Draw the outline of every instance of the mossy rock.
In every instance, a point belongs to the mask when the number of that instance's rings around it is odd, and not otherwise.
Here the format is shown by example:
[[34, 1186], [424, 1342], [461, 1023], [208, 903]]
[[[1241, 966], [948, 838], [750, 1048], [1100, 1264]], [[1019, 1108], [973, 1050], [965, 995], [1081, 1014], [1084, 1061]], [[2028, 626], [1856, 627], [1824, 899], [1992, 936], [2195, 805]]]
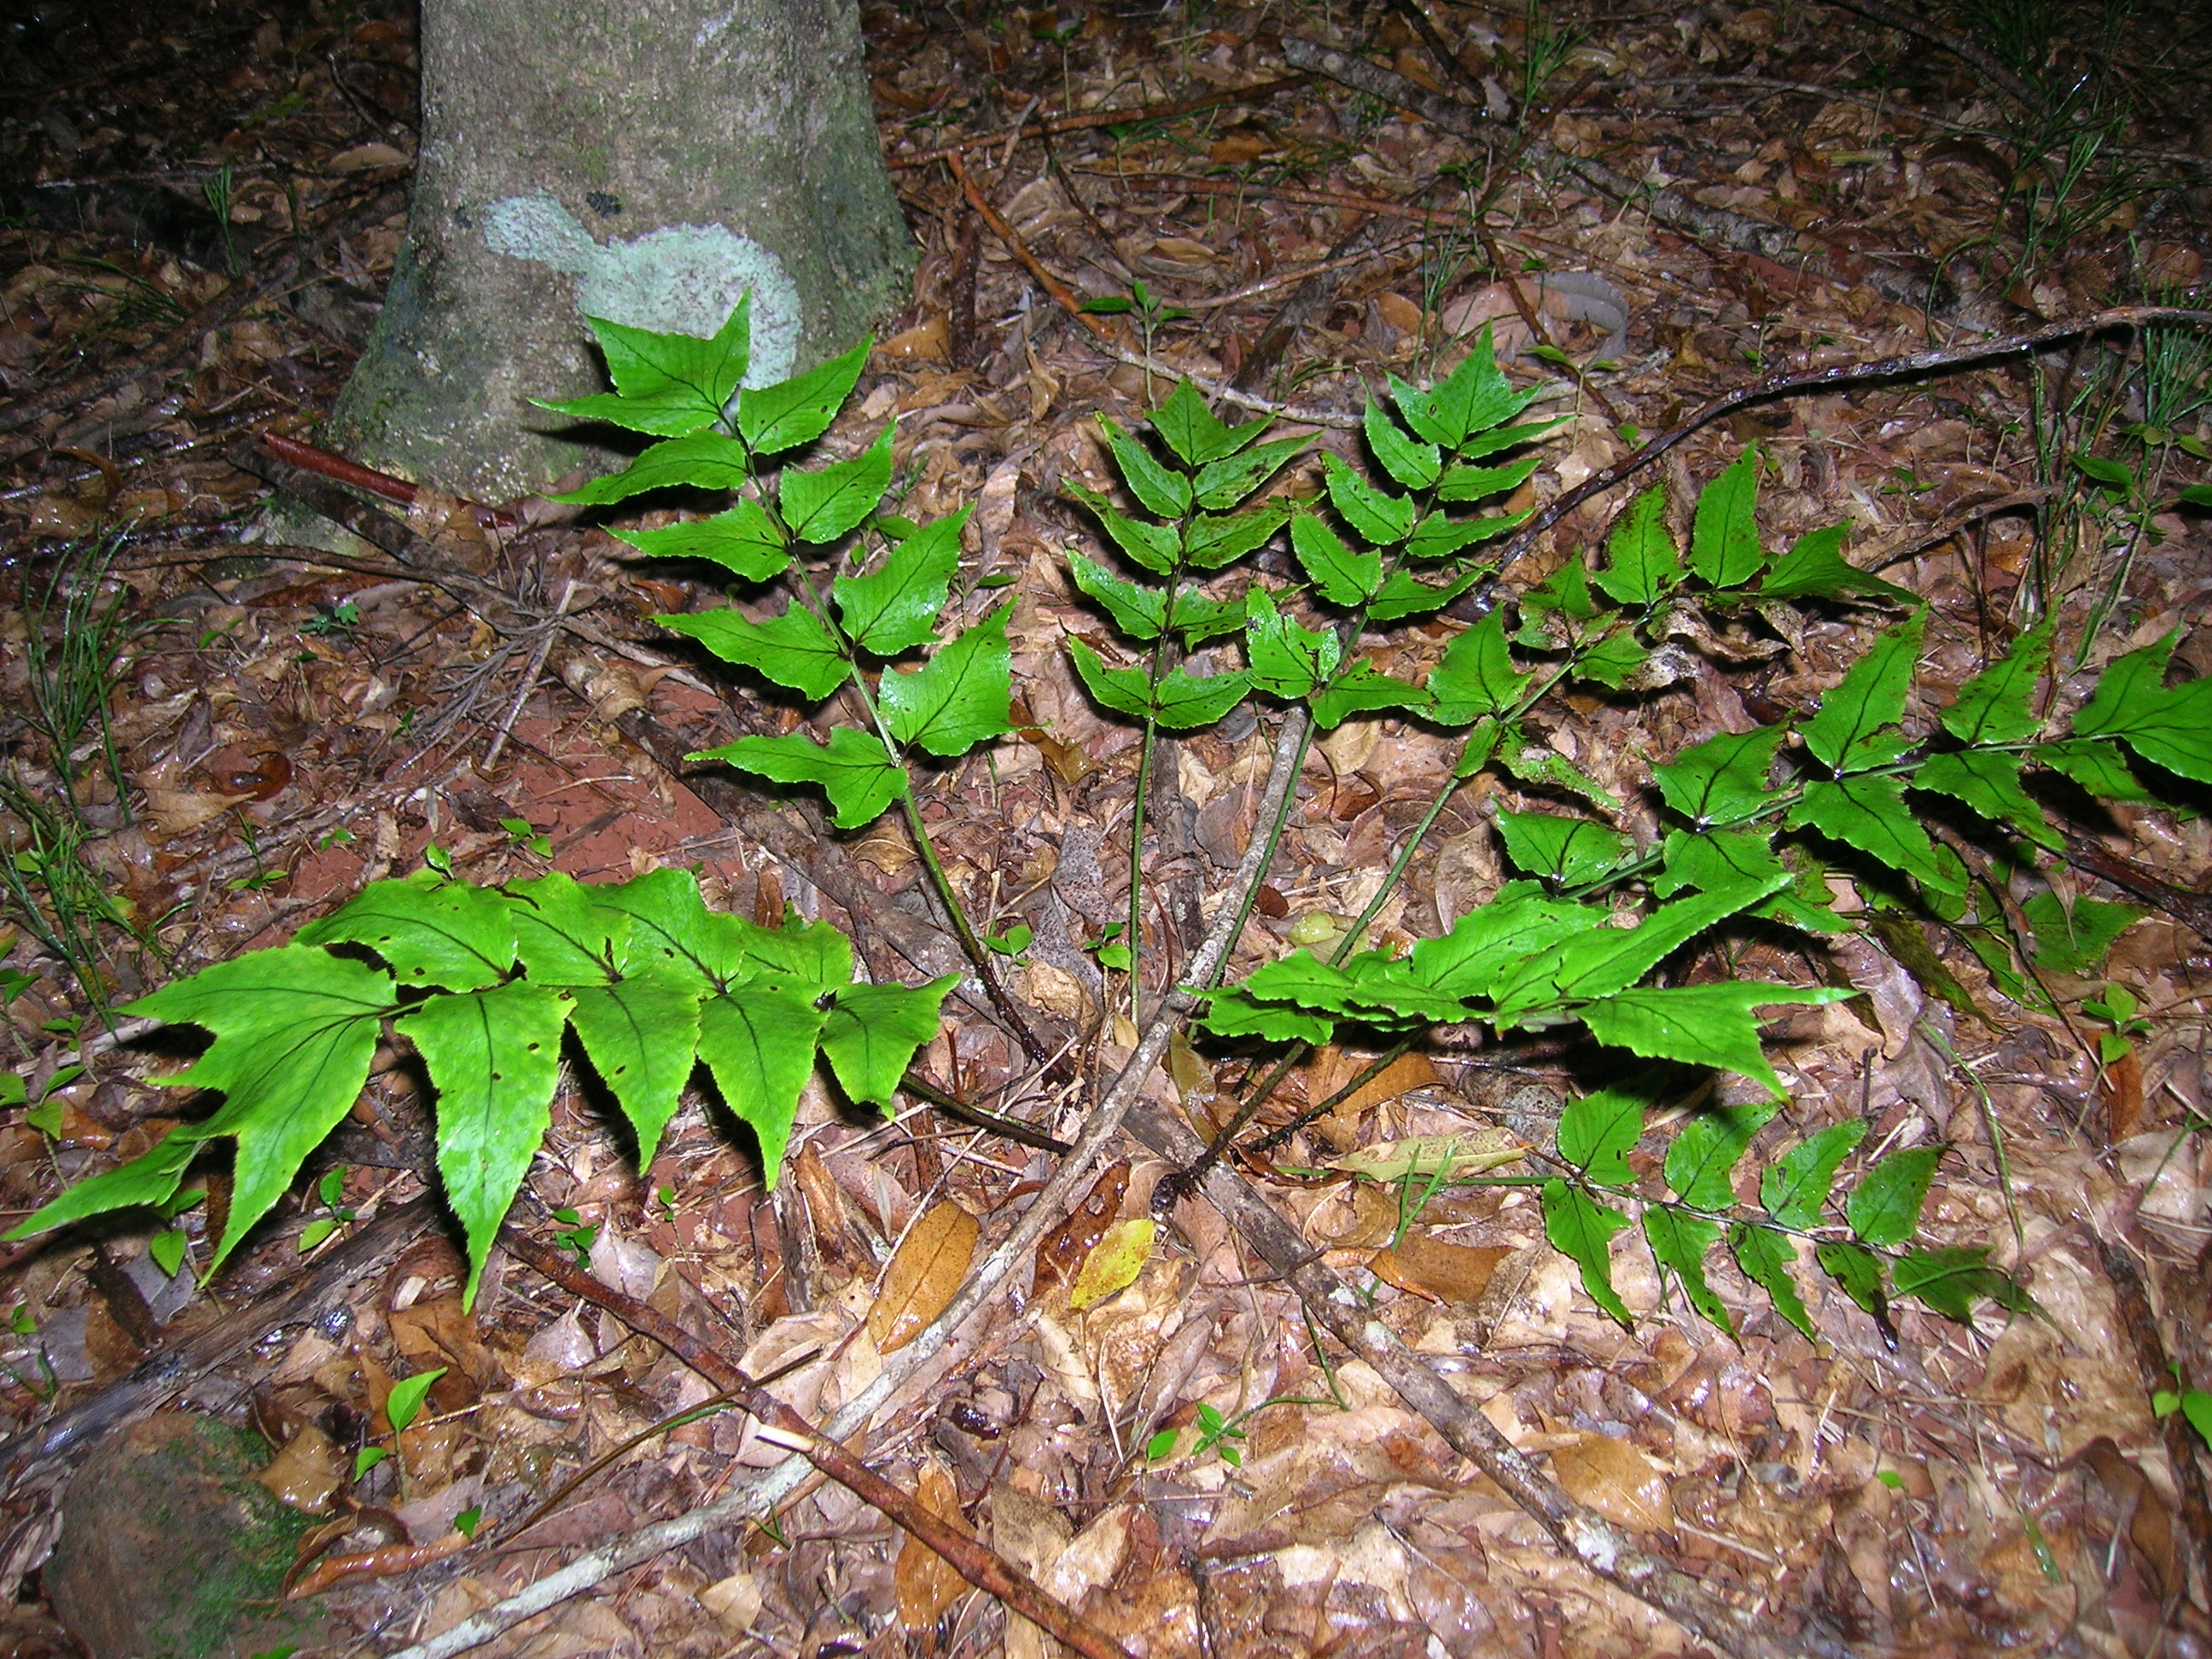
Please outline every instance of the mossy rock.
[[188, 1413], [163, 1413], [110, 1437], [91, 1453], [62, 1498], [63, 1531], [44, 1581], [56, 1613], [95, 1659], [202, 1659], [203, 1656], [255, 1654], [289, 1644], [312, 1644], [325, 1633], [313, 1604], [289, 1607], [277, 1601], [283, 1578], [312, 1519], [280, 1502], [253, 1479], [270, 1455], [258, 1436], [216, 1419]]

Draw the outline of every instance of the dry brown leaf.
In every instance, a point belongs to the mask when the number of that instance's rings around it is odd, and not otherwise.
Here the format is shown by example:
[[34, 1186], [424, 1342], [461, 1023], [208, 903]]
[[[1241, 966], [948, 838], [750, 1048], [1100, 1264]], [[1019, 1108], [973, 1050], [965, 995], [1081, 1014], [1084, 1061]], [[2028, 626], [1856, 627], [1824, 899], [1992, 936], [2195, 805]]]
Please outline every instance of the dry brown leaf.
[[879, 355], [893, 362], [927, 360], [942, 362], [946, 359], [948, 327], [945, 315], [939, 313], [883, 341], [877, 349]]
[[946, 1199], [927, 1211], [902, 1241], [885, 1272], [881, 1288], [866, 1316], [866, 1327], [879, 1352], [887, 1354], [908, 1344], [951, 1301], [970, 1264], [980, 1231], [976, 1218], [957, 1203]]
[[1040, 1240], [1036, 1250], [1033, 1295], [1042, 1295], [1060, 1285], [1070, 1283], [1119, 1212], [1127, 1188], [1132, 1166], [1124, 1159], [1102, 1172], [1084, 1200], [1066, 1217]]
[[411, 165], [411, 157], [387, 143], [373, 142], [356, 146], [331, 156], [325, 164], [325, 172], [337, 173], [367, 171], [386, 167], [399, 167]]
[[[1432, 1061], [1425, 1054], [1411, 1053], [1400, 1056], [1389, 1066], [1340, 1102], [1319, 1124], [1321, 1131], [1340, 1152], [1348, 1152], [1358, 1144], [1359, 1121], [1369, 1110], [1412, 1091], [1436, 1085], [1440, 1079]], [[1316, 1102], [1327, 1099], [1352, 1081], [1372, 1062], [1368, 1056], [1353, 1055], [1331, 1045], [1313, 1061], [1307, 1086], [1308, 1098]]]
[[255, 1479], [284, 1504], [308, 1513], [324, 1514], [345, 1479], [343, 1456], [338, 1448], [322, 1430], [310, 1423], [301, 1428]]
[[1471, 1304], [1479, 1301], [1488, 1287], [1498, 1263], [1516, 1252], [1508, 1247], [1470, 1247], [1449, 1243], [1424, 1233], [1412, 1233], [1376, 1254], [1368, 1265], [1378, 1278], [1399, 1289], [1449, 1304]]
[[1328, 1161], [1328, 1166], [1379, 1182], [1393, 1182], [1410, 1175], [1420, 1179], [1442, 1173], [1447, 1179], [1478, 1175], [1521, 1161], [1528, 1148], [1509, 1131], [1496, 1128], [1479, 1128], [1455, 1134], [1419, 1137], [1377, 1144]]
[[757, 1579], [749, 1572], [740, 1571], [725, 1577], [699, 1591], [696, 1599], [701, 1606], [730, 1637], [741, 1637], [749, 1631], [763, 1609], [763, 1596]]
[[[969, 1587], [950, 1564], [910, 1533], [903, 1538], [894, 1569], [895, 1594], [902, 1626], [910, 1635], [930, 1632]], [[921, 1466], [916, 1497], [921, 1510], [963, 1534], [971, 1531], [961, 1512], [953, 1476], [934, 1459]]]
[[1674, 1527], [1674, 1514], [1667, 1478], [1649, 1457], [1628, 1441], [1601, 1434], [1584, 1433], [1571, 1445], [1555, 1449], [1550, 1453], [1554, 1475], [1568, 1494], [1615, 1523], [1643, 1532], [1668, 1531]]

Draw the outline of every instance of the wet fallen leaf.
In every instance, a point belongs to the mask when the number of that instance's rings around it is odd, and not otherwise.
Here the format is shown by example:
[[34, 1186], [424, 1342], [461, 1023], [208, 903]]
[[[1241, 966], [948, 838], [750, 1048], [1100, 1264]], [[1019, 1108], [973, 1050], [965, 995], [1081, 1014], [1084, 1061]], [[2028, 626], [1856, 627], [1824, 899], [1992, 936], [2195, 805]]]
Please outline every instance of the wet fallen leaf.
[[1041, 1239], [1036, 1250], [1034, 1294], [1041, 1295], [1057, 1285], [1070, 1283], [1118, 1212], [1127, 1187], [1131, 1167], [1125, 1159], [1103, 1171], [1084, 1200], [1059, 1224]]
[[1669, 1531], [1674, 1526], [1674, 1514], [1667, 1479], [1650, 1458], [1628, 1441], [1598, 1433], [1584, 1433], [1574, 1444], [1554, 1449], [1550, 1454], [1554, 1475], [1568, 1494], [1615, 1523], [1643, 1532]]
[[1445, 1303], [1471, 1304], [1478, 1302], [1488, 1287], [1498, 1263], [1516, 1252], [1507, 1247], [1472, 1247], [1452, 1244], [1424, 1233], [1410, 1233], [1396, 1243], [1378, 1252], [1368, 1265], [1376, 1276], [1396, 1288]]
[[[969, 1587], [963, 1578], [937, 1553], [912, 1534], [904, 1536], [894, 1568], [895, 1591], [902, 1624], [910, 1635], [931, 1632]], [[939, 1462], [924, 1463], [919, 1477], [917, 1497], [921, 1510], [963, 1533], [970, 1531], [961, 1513], [953, 1478]]]
[[975, 1217], [949, 1199], [927, 1211], [901, 1243], [886, 1270], [882, 1286], [866, 1316], [866, 1326], [880, 1352], [890, 1353], [910, 1342], [951, 1301], [970, 1264], [980, 1231]]
[[1149, 1258], [1155, 1238], [1155, 1224], [1148, 1217], [1113, 1223], [1086, 1255], [1071, 1289], [1070, 1309], [1079, 1313], [1133, 1284]]
[[941, 313], [882, 341], [877, 350], [884, 358], [894, 362], [908, 362], [919, 360], [945, 361], [947, 351], [947, 320]]
[[285, 1504], [308, 1513], [324, 1514], [345, 1478], [343, 1455], [337, 1446], [321, 1429], [310, 1423], [298, 1430], [255, 1480]]
[[1330, 1160], [1328, 1166], [1378, 1182], [1395, 1181], [1412, 1175], [1418, 1178], [1443, 1174], [1446, 1180], [1477, 1175], [1521, 1161], [1527, 1149], [1510, 1131], [1485, 1127], [1461, 1134], [1419, 1137], [1376, 1144]]

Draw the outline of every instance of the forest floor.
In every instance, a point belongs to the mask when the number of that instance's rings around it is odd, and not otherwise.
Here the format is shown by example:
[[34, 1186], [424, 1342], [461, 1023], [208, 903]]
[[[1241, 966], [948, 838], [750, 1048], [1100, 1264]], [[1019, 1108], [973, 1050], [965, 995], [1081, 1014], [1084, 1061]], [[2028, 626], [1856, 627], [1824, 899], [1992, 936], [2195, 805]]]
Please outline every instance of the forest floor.
[[[1567, 422], [1516, 506], [1538, 506], [1627, 459], [1708, 399], [1766, 376], [1954, 349], [2131, 304], [2203, 304], [2212, 253], [2212, 18], [2202, 7], [1945, 6], [1912, 33], [1836, 5], [868, 8], [872, 87], [921, 266], [825, 451], [854, 454], [896, 415], [908, 518], [971, 507], [969, 565], [1014, 599], [1016, 691], [1031, 726], [927, 781], [925, 812], [952, 880], [1001, 935], [1025, 927], [1006, 978], [1074, 1060], [1047, 1082], [964, 992], [916, 1064], [939, 1090], [1022, 1121], [1024, 1143], [902, 1097], [896, 1121], [803, 1101], [793, 1158], [772, 1194], [750, 1139], [695, 1101], [638, 1170], [605, 1114], [566, 1087], [512, 1224], [645, 1300], [819, 1422], [1010, 1231], [1137, 1039], [1095, 944], [1128, 910], [1137, 733], [1085, 697], [1063, 641], [1100, 637], [1067, 550], [1101, 551], [1063, 483], [1108, 475], [1097, 415], [1135, 425], [1179, 373], [1284, 407], [1280, 429], [1356, 452], [1341, 427], [1389, 374], [1419, 381], [1458, 363], [1484, 327]], [[270, 541], [263, 432], [310, 441], [368, 337], [402, 230], [414, 147], [414, 16], [383, 3], [52, 9], [0, 45], [0, 1217], [148, 1149], [185, 1106], [106, 1010], [252, 948], [435, 850], [483, 884], [554, 869], [590, 883], [696, 867], [711, 901], [773, 923], [789, 904], [848, 928], [874, 977], [911, 981], [963, 966], [896, 820], [839, 836], [798, 797], [686, 764], [797, 714], [654, 625], [722, 599], [541, 500], [492, 523], [427, 489], [400, 513], [436, 568]], [[1418, 1048], [1346, 1096], [1380, 1048], [1311, 1056], [1260, 1121], [1335, 1107], [1243, 1167], [1326, 1265], [1542, 1473], [1764, 1632], [1771, 1652], [2212, 1652], [2203, 1443], [2154, 1395], [2212, 1382], [2212, 820], [2202, 789], [2103, 810], [2078, 798], [2072, 857], [2014, 866], [2011, 891], [2116, 934], [2037, 938], [2027, 980], [1957, 928], [1831, 885], [1863, 925], [1824, 940], [1781, 930], [1686, 974], [1849, 985], [1859, 995], [1773, 1028], [1789, 1088], [1735, 1178], [1827, 1125], [1867, 1126], [1850, 1172], [1883, 1151], [1944, 1147], [1920, 1237], [1975, 1249], [2033, 1300], [1964, 1321], [1915, 1300], [1856, 1304], [1802, 1263], [1809, 1340], [1731, 1266], [1711, 1287], [1735, 1328], [1700, 1317], [1635, 1233], [1613, 1244], [1627, 1324], [1609, 1317], [1522, 1186], [1353, 1180], [1334, 1159], [1420, 1137], [1504, 1130], [1546, 1150], [1583, 1058], [1555, 1031]], [[228, 1178], [163, 1218], [5, 1245], [0, 1272], [1, 1639], [14, 1653], [391, 1652], [500, 1602], [585, 1549], [685, 1512], [784, 1455], [617, 1315], [498, 1249], [472, 1312], [438, 1219], [418, 1076], [388, 1055], [349, 1123], [228, 1267], [198, 1282]], [[1712, 1650], [1562, 1551], [1370, 1368], [1318, 1335], [1297, 1293], [1201, 1199], [1178, 1201], [1133, 1283], [1078, 1312], [1048, 1275], [995, 1302], [892, 1393], [851, 1448], [924, 1507], [973, 1530], [1133, 1654], [1559, 1654]], [[1776, 398], [1707, 424], [1632, 482], [1668, 485], [1671, 516], [1754, 443], [1767, 547], [1850, 526], [1850, 556], [1926, 602], [1920, 731], [1936, 704], [2041, 615], [2090, 669], [2179, 629], [2178, 672], [2212, 674], [2212, 522], [2172, 503], [2211, 474], [2212, 350], [2187, 332], [2118, 331], [2033, 355]], [[836, 1484], [800, 1491], [769, 1520], [732, 1516], [496, 1638], [496, 1651], [556, 1655], [1020, 1653], [1051, 1649]], [[1581, 687], [1538, 706], [1529, 730], [1657, 836], [1652, 761], [1808, 708], [1900, 611], [1838, 606], [1677, 643], [1668, 681], [1635, 694]], [[1358, 914], [1447, 777], [1449, 744], [1417, 721], [1356, 718], [1309, 756], [1237, 969]], [[1148, 961], [1170, 972], [1200, 933], [1258, 813], [1279, 713], [1241, 712], [1170, 746], [1144, 875]], [[1567, 799], [1486, 771], [1450, 798], [1375, 924], [1386, 946], [1448, 929], [1511, 875], [1499, 811]], [[388, 1547], [325, 1594], [276, 1607], [218, 1464], [265, 1463], [340, 1553]], [[1150, 1214], [1167, 1165], [1118, 1141], [1094, 1197], [1039, 1263], [1066, 1278], [1114, 1219]], [[1211, 1133], [1261, 1062], [1180, 1042], [1148, 1095]], [[1563, 516], [1499, 575], [1499, 603], [1603, 542], [1624, 489]], [[396, 1378], [444, 1366], [401, 1457], [356, 1476]], [[1376, 665], [1415, 678], [1480, 610], [1470, 601], [1371, 647]], [[465, 601], [487, 584], [589, 623], [503, 632]], [[88, 1587], [86, 1532], [155, 1565]], [[1152, 302], [1085, 324], [1042, 281]], [[1293, 68], [1286, 53], [1352, 53], [1381, 83]], [[981, 1222], [917, 1273], [948, 1200]], [[93, 1407], [82, 1437], [34, 1456], [38, 1425]], [[2139, 1005], [2131, 1051], [2083, 1003]], [[201, 1591], [235, 1558], [236, 1611]]]

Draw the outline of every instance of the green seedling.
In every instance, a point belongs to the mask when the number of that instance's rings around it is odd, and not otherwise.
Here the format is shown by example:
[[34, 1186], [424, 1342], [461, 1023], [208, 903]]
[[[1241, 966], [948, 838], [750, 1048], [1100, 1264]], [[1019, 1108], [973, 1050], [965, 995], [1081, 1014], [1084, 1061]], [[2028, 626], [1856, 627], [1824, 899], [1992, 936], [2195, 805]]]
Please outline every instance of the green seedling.
[[555, 1233], [556, 1240], [562, 1248], [574, 1253], [580, 1262], [587, 1260], [598, 1233], [597, 1225], [585, 1223], [578, 1212], [573, 1208], [564, 1207], [553, 1212], [553, 1218], [562, 1229]]
[[2104, 1065], [2110, 1066], [2134, 1051], [2133, 1038], [2148, 1035], [2152, 1029], [2149, 1021], [2137, 1017], [2138, 1003], [2133, 994], [2117, 982], [2108, 982], [2101, 997], [2083, 1001], [2082, 1011], [2106, 1023], [2113, 1029], [2099, 1034], [2100, 1058]]
[[335, 1234], [338, 1229], [356, 1220], [356, 1211], [342, 1204], [347, 1170], [341, 1164], [326, 1171], [319, 1179], [315, 1191], [325, 1214], [309, 1221], [301, 1232], [297, 1245], [298, 1255], [310, 1254]]
[[507, 834], [514, 843], [544, 859], [550, 860], [553, 855], [552, 845], [547, 835], [536, 830], [528, 820], [520, 817], [509, 817], [500, 820], [501, 826]]

